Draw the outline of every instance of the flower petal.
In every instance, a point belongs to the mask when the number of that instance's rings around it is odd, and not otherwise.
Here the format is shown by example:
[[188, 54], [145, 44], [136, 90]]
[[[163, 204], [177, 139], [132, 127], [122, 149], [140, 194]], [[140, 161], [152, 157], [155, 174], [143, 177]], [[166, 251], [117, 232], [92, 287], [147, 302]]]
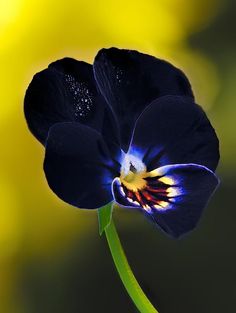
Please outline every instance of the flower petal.
[[176, 164], [174, 165], [169, 165], [158, 168], [149, 173], [147, 180], [147, 184], [145, 188], [136, 192], [131, 192], [123, 187], [118, 178], [114, 179], [113, 184], [113, 194], [116, 201], [120, 204], [127, 207], [137, 208], [141, 210], [155, 223], [161, 227], [165, 232], [174, 237], [178, 237], [191, 230], [195, 227], [200, 217], [203, 210], [212, 194], [215, 190], [218, 184], [218, 180], [214, 173], [205, 167], [195, 164]]
[[106, 204], [112, 200], [111, 185], [113, 178], [118, 175], [119, 170], [119, 166], [116, 160], [119, 156], [119, 152], [117, 149], [117, 155], [112, 158], [106, 145], [101, 135], [95, 130], [79, 123], [58, 123], [50, 128], [49, 134], [46, 145], [46, 152], [44, 164], [44, 168], [47, 180], [50, 187], [61, 199], [70, 204], [80, 208], [85, 208], [89, 209], [98, 208]]
[[137, 121], [130, 146], [129, 153], [139, 157], [147, 167], [149, 171], [167, 164], [188, 163], [194, 163], [203, 165], [214, 171], [216, 169], [219, 159], [219, 144], [216, 134], [207, 117], [201, 107], [194, 103], [189, 98], [177, 96], [166, 96], [155, 100], [151, 103], [141, 115]]
[[113, 114], [110, 108], [97, 90], [96, 84], [94, 79], [92, 65], [69, 58], [65, 58], [50, 64], [48, 68], [40, 72], [35, 75], [26, 92], [24, 106], [26, 119], [30, 129], [37, 139], [44, 144], [46, 140], [50, 127], [56, 123], [61, 122], [78, 122], [89, 126], [99, 131], [108, 142], [119, 144], [117, 125]]
[[95, 59], [94, 66], [95, 77], [101, 92], [107, 101], [112, 107], [117, 116], [120, 123], [122, 143], [125, 151], [127, 150], [135, 121], [147, 105], [156, 98], [166, 95], [181, 95], [193, 97], [193, 95], [190, 84], [184, 73], [169, 63], [149, 55], [130, 50], [120, 50], [116, 48], [104, 49], [99, 51]]
[[219, 183], [218, 179], [213, 172], [206, 168], [206, 167], [194, 164], [177, 164], [175, 165], [165, 166], [158, 169], [158, 175], [163, 175], [162, 177], [167, 179], [166, 182], [171, 181], [169, 188], [169, 194], [166, 200], [161, 203], [160, 208], [154, 208], [151, 213], [147, 213], [147, 216], [160, 226], [163, 231], [176, 238], [194, 229], [201, 216], [203, 210]]

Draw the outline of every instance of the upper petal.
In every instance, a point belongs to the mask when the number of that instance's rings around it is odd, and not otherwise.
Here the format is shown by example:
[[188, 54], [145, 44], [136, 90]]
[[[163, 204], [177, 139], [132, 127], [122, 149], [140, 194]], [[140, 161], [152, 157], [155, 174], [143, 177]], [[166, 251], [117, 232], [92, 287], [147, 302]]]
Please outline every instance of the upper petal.
[[127, 150], [134, 124], [137, 118], [144, 109], [152, 100], [165, 95], [181, 95], [193, 97], [193, 95], [190, 84], [184, 73], [169, 63], [149, 55], [140, 53], [132, 50], [122, 50], [114, 48], [100, 50], [95, 58], [94, 67], [95, 78], [102, 93], [117, 115], [120, 123], [122, 143], [124, 150]]
[[202, 109], [189, 98], [177, 96], [166, 96], [157, 99], [152, 102], [141, 115], [137, 121], [130, 146], [129, 153], [138, 156], [147, 165], [148, 171], [167, 164], [186, 163], [194, 163], [203, 165], [214, 171], [216, 169], [219, 159], [219, 145], [217, 136], [206, 115]]
[[78, 123], [58, 123], [50, 128], [46, 146], [46, 151], [44, 164], [44, 168], [47, 180], [50, 187], [61, 199], [70, 204], [80, 208], [89, 208], [87, 209], [99, 208], [112, 200], [111, 185], [113, 178], [117, 175], [119, 168], [116, 158], [119, 159], [119, 149], [113, 159], [101, 135], [95, 130]]
[[89, 126], [99, 131], [108, 141], [118, 144], [119, 140], [116, 122], [111, 110], [97, 89], [91, 65], [86, 63], [69, 58], [65, 58], [50, 64], [48, 68], [40, 72], [35, 75], [26, 92], [24, 104], [25, 115], [30, 129], [37, 139], [44, 144], [46, 140], [50, 127], [56, 123], [61, 122], [78, 122]]

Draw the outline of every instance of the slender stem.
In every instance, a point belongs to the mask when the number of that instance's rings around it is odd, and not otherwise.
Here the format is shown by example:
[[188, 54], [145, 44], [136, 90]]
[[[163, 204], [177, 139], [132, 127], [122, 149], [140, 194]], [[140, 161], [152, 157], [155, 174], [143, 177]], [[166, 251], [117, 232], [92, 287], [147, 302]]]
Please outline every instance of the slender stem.
[[158, 313], [144, 293], [137, 281], [129, 265], [125, 254], [123, 249], [115, 226], [112, 219], [110, 223], [105, 229], [105, 231], [109, 247], [116, 267], [120, 277], [129, 295], [138, 309], [142, 313]]

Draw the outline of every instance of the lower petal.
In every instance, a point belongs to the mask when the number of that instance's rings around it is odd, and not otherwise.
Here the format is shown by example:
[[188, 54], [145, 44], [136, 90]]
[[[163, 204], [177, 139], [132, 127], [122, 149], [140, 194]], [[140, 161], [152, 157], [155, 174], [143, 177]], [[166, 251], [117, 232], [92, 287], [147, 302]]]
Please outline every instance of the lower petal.
[[191, 230], [195, 227], [200, 217], [203, 210], [218, 184], [218, 179], [212, 171], [203, 166], [195, 164], [177, 164], [160, 167], [148, 173], [145, 178], [146, 184], [144, 188], [140, 190], [128, 190], [117, 177], [113, 182], [113, 192], [115, 200], [120, 204], [127, 207], [139, 208], [155, 223], [164, 231], [173, 237], [178, 237]]

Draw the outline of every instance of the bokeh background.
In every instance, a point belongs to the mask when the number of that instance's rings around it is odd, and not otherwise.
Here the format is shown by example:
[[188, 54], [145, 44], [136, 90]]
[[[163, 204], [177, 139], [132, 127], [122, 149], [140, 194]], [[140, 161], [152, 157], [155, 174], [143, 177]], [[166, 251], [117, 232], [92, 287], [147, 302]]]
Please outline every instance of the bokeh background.
[[105, 238], [99, 238], [96, 212], [80, 211], [61, 202], [48, 188], [42, 169], [44, 153], [43, 148], [28, 131], [23, 114], [23, 100], [25, 91], [34, 73], [44, 68], [53, 60], [67, 56], [92, 62], [98, 48], [114, 46], [135, 49], [167, 59], [184, 70], [190, 78], [197, 100], [207, 111], [210, 119], [217, 131], [221, 144], [221, 161], [218, 171], [222, 184], [206, 211], [197, 229], [182, 240], [176, 241], [167, 238], [140, 215], [126, 210], [117, 210], [114, 216], [127, 256], [140, 284], [161, 313], [232, 313], [236, 306], [236, 254], [235, 250], [236, 222], [235, 194], [236, 190], [236, 149], [235, 145], [236, 125], [236, 2], [232, 0], [122, 0], [118, 1], [98, 0], [50, 0], [0, 0], [0, 214], [0, 313], [47, 313], [136, 312], [120, 281], [110, 257]]

